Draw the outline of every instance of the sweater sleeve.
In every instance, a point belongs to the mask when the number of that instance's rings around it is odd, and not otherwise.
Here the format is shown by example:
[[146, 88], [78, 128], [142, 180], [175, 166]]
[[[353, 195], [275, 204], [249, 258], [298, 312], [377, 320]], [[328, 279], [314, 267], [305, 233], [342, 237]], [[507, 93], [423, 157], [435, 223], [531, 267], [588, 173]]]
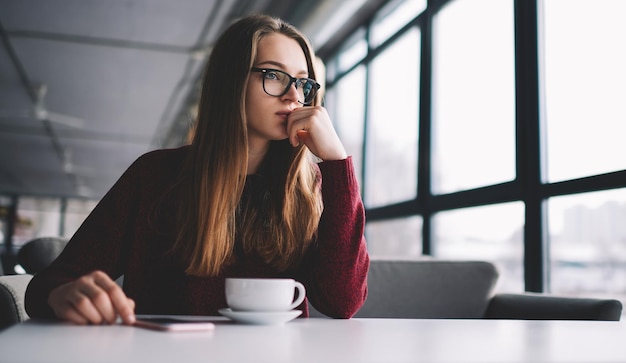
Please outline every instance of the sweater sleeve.
[[307, 295], [310, 302], [319, 312], [334, 318], [350, 318], [355, 314], [365, 301], [367, 293], [367, 274], [369, 267], [369, 258], [364, 237], [365, 214], [351, 158], [343, 160], [319, 163], [322, 176], [322, 195], [324, 206], [318, 229], [317, 242], [310, 250], [306, 259], [303, 279], [307, 288]]
[[124, 262], [127, 257], [127, 249], [124, 245], [128, 240], [137, 215], [137, 198], [140, 186], [141, 175], [146, 168], [140, 157], [125, 172], [101, 200], [72, 237], [59, 257], [47, 268], [35, 275], [28, 286], [25, 297], [25, 308], [30, 317], [43, 318], [55, 318], [54, 314], [48, 303], [48, 296], [52, 290], [61, 285], [76, 279], [95, 270], [102, 270], [114, 279], [123, 274]]

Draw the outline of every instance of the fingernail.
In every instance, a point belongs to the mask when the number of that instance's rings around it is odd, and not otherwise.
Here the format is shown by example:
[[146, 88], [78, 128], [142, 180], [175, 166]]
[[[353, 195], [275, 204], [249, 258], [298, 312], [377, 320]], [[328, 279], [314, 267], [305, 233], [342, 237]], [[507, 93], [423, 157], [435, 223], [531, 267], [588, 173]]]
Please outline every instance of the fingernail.
[[136, 315], [128, 315], [125, 320], [130, 324], [134, 324], [136, 319], [135, 316]]

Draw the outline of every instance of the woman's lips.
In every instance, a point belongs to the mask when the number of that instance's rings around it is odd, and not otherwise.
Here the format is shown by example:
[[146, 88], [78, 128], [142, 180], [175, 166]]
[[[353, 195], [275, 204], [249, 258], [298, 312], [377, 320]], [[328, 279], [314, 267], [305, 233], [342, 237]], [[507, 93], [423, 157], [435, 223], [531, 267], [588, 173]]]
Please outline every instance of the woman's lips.
[[291, 111], [280, 111], [275, 114], [279, 115], [281, 117], [285, 118], [285, 119], [290, 115]]

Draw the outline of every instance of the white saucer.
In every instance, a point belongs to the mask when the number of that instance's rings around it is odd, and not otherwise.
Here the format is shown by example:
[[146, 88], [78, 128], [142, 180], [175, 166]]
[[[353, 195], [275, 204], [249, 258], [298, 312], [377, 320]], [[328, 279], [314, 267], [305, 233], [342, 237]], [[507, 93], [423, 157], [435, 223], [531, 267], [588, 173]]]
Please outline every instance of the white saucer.
[[234, 311], [229, 308], [218, 309], [219, 313], [235, 321], [243, 323], [259, 325], [278, 325], [283, 324], [298, 317], [303, 312], [300, 310], [294, 310], [283, 312], [261, 312], [239, 311]]

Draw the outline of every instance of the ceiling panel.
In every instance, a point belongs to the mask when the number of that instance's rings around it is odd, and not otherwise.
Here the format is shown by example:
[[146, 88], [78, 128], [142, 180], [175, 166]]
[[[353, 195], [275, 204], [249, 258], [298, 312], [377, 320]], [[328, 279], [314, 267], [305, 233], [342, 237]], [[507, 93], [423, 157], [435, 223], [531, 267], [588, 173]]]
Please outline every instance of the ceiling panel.
[[[114, 127], [119, 131], [132, 134], [152, 134], [164, 111], [171, 93], [182, 77], [189, 56], [184, 54], [162, 53], [150, 51], [67, 43], [51, 44], [47, 41], [19, 39], [13, 42], [14, 48], [24, 67], [29, 70], [29, 78], [36, 83], [46, 83], [48, 90], [45, 101], [48, 110], [85, 119], [87, 128], [92, 131], [107, 131]], [[0, 101], [0, 105], [4, 110], [11, 107]]]
[[194, 46], [209, 15], [221, 1], [211, 0], [44, 0], [1, 0], [0, 5], [2, 12], [0, 19], [6, 29], [25, 36], [33, 32], [48, 33], [49, 38], [55, 35], [73, 35], [85, 41], [94, 40], [108, 41], [121, 40], [130, 42], [151, 43], [161, 46], [170, 45], [177, 47], [190, 47]]
[[[2, 155], [15, 155], [14, 163], [1, 162], [0, 193], [30, 193], [40, 195], [61, 195], [100, 198], [139, 155], [159, 147], [159, 142], [177, 113], [194, 83], [205, 59], [196, 52], [198, 40], [205, 36], [208, 20], [221, 2], [209, 1], [130, 0], [126, 1], [40, 0], [12, 1], [0, 0], [0, 22], [3, 32], [4, 47], [0, 53], [0, 126]], [[80, 119], [79, 127], [68, 127], [52, 118], [47, 129], [43, 119], [16, 117], [33, 112], [37, 103], [36, 90], [43, 84], [46, 90], [43, 104], [46, 111]]]

